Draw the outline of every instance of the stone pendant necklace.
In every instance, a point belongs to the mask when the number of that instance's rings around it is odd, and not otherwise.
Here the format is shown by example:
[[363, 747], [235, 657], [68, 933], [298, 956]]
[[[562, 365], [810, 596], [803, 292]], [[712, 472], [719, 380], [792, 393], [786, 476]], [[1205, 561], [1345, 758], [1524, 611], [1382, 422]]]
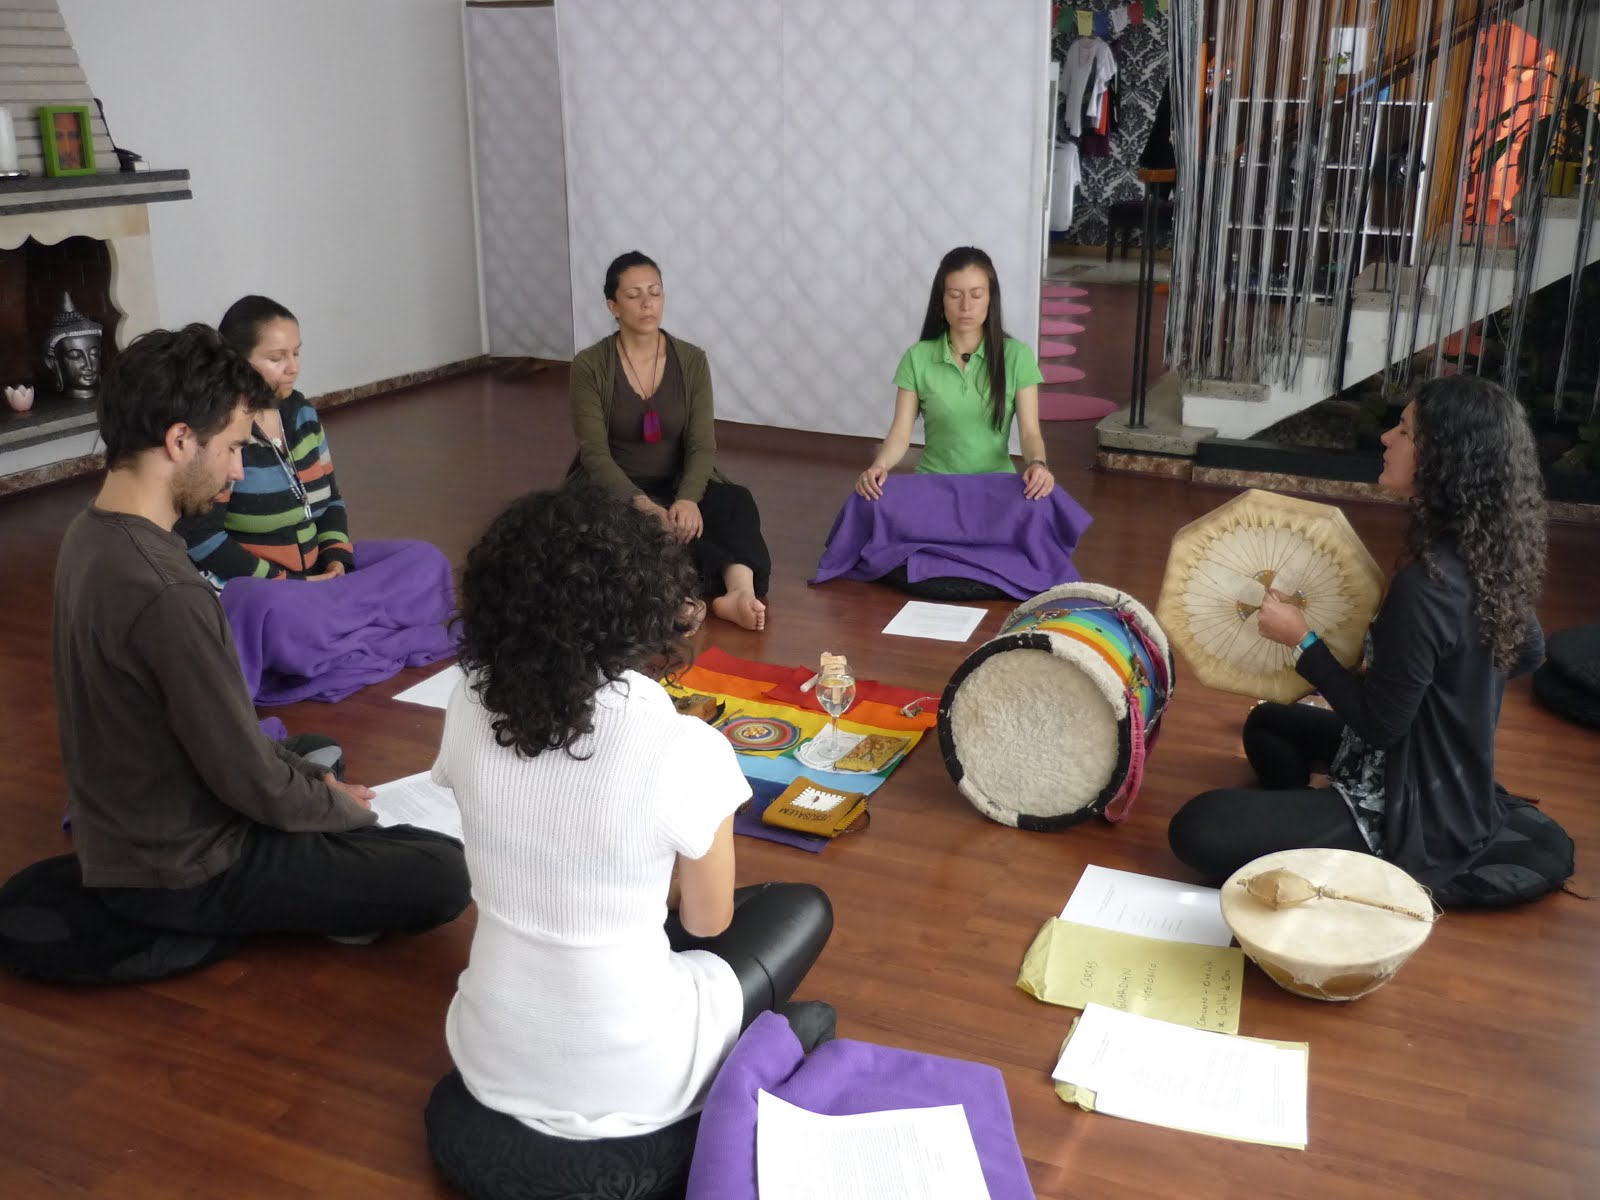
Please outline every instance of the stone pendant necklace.
[[654, 396], [659, 384], [648, 395], [644, 394], [646, 387], [656, 379], [656, 371], [660, 364], [664, 336], [658, 332], [655, 357], [652, 363], [652, 372], [648, 379], [640, 374], [628, 354], [622, 335], [619, 330], [618, 343], [625, 361], [638, 383], [638, 392], [645, 408], [643, 418], [641, 435], [644, 442], [651, 444], [659, 443], [662, 435], [659, 415], [654, 405]]

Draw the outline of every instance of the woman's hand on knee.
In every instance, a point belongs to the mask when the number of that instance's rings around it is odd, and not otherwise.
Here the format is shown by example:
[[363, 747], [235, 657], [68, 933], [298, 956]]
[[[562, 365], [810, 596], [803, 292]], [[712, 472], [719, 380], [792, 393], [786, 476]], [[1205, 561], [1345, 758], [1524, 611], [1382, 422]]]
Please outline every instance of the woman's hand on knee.
[[680, 542], [687, 542], [699, 537], [703, 531], [703, 519], [698, 503], [685, 499], [677, 499], [668, 511], [669, 526]]
[[888, 469], [874, 464], [858, 475], [854, 491], [868, 501], [880, 499], [883, 494], [883, 485], [888, 475]]
[[1023, 474], [1024, 494], [1027, 500], [1037, 500], [1048, 496], [1055, 487], [1055, 481], [1052, 473], [1042, 461], [1035, 461], [1029, 464]]

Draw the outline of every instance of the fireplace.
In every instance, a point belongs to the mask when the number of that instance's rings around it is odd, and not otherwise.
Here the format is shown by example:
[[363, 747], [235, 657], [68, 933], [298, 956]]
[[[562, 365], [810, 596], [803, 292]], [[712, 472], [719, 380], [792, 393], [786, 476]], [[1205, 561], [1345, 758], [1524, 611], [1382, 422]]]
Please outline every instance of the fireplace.
[[69, 296], [77, 310], [100, 325], [103, 331], [102, 370], [114, 355], [117, 329], [123, 317], [110, 303], [111, 264], [108, 243], [88, 236], [72, 236], [51, 245], [29, 238], [15, 249], [0, 250], [0, 385], [29, 384], [36, 388], [36, 408], [52, 404], [51, 381], [43, 362], [42, 350], [45, 334], [65, 295]]
[[[31, 384], [37, 390], [33, 410], [20, 415], [0, 406], [0, 496], [70, 473], [68, 465], [84, 466], [96, 449], [94, 403], [54, 395], [43, 361], [43, 337], [66, 291], [80, 311], [103, 326], [102, 367], [136, 335], [159, 325], [147, 204], [151, 202], [189, 198], [187, 171], [123, 173], [112, 172], [76, 179], [37, 178], [0, 185], [0, 385]], [[48, 473], [62, 463], [59, 474]]]

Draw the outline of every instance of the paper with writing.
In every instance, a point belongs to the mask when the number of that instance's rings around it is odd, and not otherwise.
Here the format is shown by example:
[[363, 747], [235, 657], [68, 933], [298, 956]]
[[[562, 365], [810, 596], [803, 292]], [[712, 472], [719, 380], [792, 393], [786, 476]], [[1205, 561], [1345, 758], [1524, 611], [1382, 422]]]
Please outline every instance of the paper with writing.
[[1053, 1072], [1061, 1098], [1087, 1109], [1142, 1122], [1232, 1139], [1300, 1149], [1307, 1145], [1308, 1046], [1304, 1043], [1282, 1043], [1199, 1031], [1091, 1004], [1075, 1023]]
[[1192, 1027], [1230, 1033], [1237, 1033], [1244, 958], [1240, 949], [1159, 940], [1052, 919], [1046, 921], [1026, 953], [1017, 982], [1018, 987], [1042, 1001], [1080, 1009], [1092, 1003]]
[[464, 677], [464, 673], [458, 664], [452, 664], [443, 670], [396, 695], [394, 700], [441, 709], [447, 708], [450, 697], [456, 686]]
[[1221, 913], [1219, 889], [1181, 883], [1176, 881], [1091, 865], [1086, 868], [1060, 916], [1065, 920], [1146, 937], [1223, 947], [1231, 944], [1233, 936]]
[[987, 614], [986, 609], [915, 601], [909, 601], [895, 616], [883, 630], [884, 634], [959, 642], [966, 642]]
[[459, 840], [463, 838], [461, 816], [453, 792], [432, 782], [429, 772], [423, 772], [374, 787], [373, 811], [378, 815], [378, 824], [386, 826], [407, 824], [442, 833]]
[[757, 1181], [760, 1200], [941, 1200], [990, 1200], [964, 1109], [959, 1105], [896, 1110], [841, 1116], [815, 1114], [762, 1090], [758, 1093], [757, 1150]]

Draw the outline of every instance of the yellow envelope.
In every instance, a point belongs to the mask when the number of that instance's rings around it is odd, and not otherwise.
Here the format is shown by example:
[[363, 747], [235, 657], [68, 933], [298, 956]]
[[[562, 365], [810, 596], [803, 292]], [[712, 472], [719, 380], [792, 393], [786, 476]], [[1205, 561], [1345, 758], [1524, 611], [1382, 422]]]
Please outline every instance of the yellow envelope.
[[1092, 1002], [1123, 1011], [1210, 1031], [1237, 1033], [1244, 960], [1242, 950], [1146, 938], [1052, 918], [1040, 929], [1024, 957], [1016, 986], [1043, 1001], [1077, 1009]]

